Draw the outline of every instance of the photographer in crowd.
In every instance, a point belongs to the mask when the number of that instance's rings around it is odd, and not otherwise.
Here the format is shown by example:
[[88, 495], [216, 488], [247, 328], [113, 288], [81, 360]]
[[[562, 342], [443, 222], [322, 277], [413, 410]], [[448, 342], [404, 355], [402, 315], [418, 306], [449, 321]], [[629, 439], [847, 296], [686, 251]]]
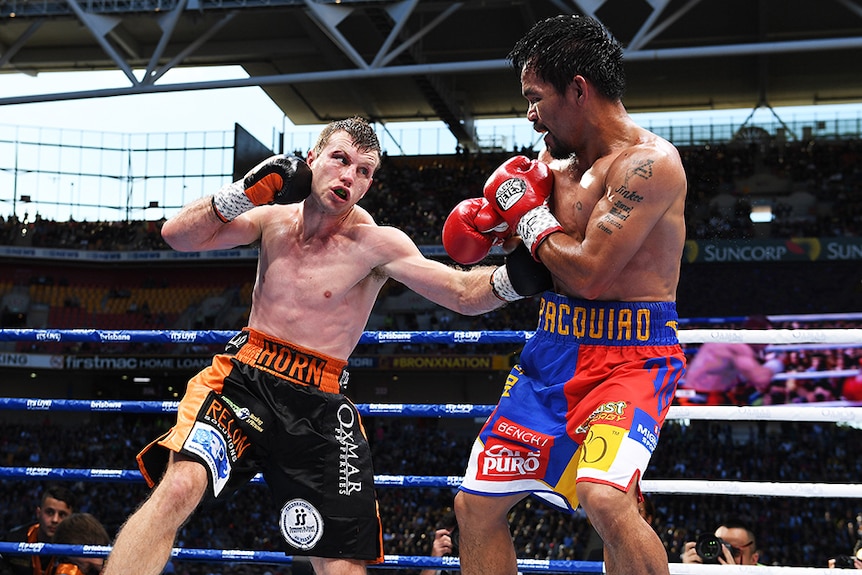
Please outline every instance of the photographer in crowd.
[[[435, 531], [431, 554], [432, 557], [459, 557], [458, 534], [458, 527], [454, 513], [450, 512], [445, 515], [442, 519], [439, 526]], [[446, 575], [452, 571], [433, 569], [429, 569], [421, 570], [420, 575]]]
[[718, 526], [713, 535], [706, 534], [702, 535], [695, 541], [687, 542], [681, 555], [682, 563], [692, 563], [734, 565], [758, 565], [759, 555], [755, 534], [747, 524], [739, 520], [729, 520]]
[[830, 568], [857, 569], [862, 569], [862, 540], [858, 540], [851, 555], [845, 556], [839, 556], [829, 559], [827, 565]]

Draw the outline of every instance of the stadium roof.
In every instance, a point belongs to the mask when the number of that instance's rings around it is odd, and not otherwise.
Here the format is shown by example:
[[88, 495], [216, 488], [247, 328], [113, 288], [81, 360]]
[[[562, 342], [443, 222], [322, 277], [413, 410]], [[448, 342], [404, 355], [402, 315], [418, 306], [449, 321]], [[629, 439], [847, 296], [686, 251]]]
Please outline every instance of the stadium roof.
[[[561, 13], [588, 13], [602, 20], [626, 47], [628, 86], [625, 104], [636, 112], [862, 102], [862, 0], [476, 0], [460, 2], [421, 0], [0, 0], [0, 73], [120, 69], [130, 84], [117, 89], [7, 97], [0, 92], [0, 105], [145, 93], [260, 85], [295, 125], [315, 124], [355, 114], [377, 121], [442, 120], [463, 145], [474, 148], [472, 120], [484, 118], [521, 117], [526, 109], [516, 75], [504, 58], [514, 43], [539, 19]], [[160, 79], [174, 66], [241, 65], [251, 78], [167, 85]]]

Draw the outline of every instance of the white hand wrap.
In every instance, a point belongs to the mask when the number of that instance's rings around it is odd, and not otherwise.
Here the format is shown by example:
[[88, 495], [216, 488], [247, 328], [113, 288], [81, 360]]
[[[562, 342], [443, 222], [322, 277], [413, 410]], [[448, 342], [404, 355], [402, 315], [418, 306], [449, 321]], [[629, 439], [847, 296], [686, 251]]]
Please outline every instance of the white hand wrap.
[[248, 198], [244, 191], [243, 179], [224, 186], [218, 191], [214, 195], [212, 199], [212, 207], [217, 217], [221, 220], [226, 223], [231, 221], [241, 214], [255, 207], [254, 203]]
[[518, 293], [513, 286], [507, 270], [506, 266], [502, 265], [493, 272], [490, 277], [490, 281], [493, 293], [500, 299], [506, 302], [510, 302], [522, 299], [527, 297]]
[[550, 211], [546, 203], [527, 211], [519, 222], [517, 228], [517, 232], [521, 237], [523, 242], [530, 252], [534, 259], [538, 260], [536, 251], [543, 240], [549, 235], [554, 232], [563, 231], [562, 227], [558, 221]]

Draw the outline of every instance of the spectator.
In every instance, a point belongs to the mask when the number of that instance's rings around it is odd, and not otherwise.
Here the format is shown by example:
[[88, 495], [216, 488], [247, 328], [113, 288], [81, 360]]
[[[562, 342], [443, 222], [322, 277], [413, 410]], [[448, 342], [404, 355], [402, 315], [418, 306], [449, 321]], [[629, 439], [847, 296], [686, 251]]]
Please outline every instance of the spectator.
[[[759, 554], [755, 534], [747, 524], [739, 520], [733, 519], [723, 523], [715, 530], [714, 535], [720, 545], [720, 549], [710, 549], [708, 544], [703, 544], [707, 539], [699, 538], [697, 542], [691, 540], [685, 544], [681, 558], [683, 563], [716, 563], [724, 565], [758, 565]], [[713, 554], [715, 554], [714, 560], [710, 560]], [[716, 541], [709, 537], [709, 541]]]
[[[458, 557], [459, 553], [457, 523], [454, 514], [450, 512], [446, 514], [435, 531], [431, 554], [432, 557], [440, 557], [449, 556]], [[443, 570], [425, 569], [420, 572], [420, 575], [446, 575], [450, 572]]]
[[[74, 507], [73, 495], [67, 488], [57, 485], [50, 485], [43, 490], [39, 504], [36, 508], [36, 523], [21, 525], [9, 531], [3, 540], [33, 543], [50, 543], [62, 521], [72, 514]], [[0, 568], [3, 575], [46, 575], [50, 574], [56, 558], [37, 555], [10, 555], [2, 557]]]
[[[73, 513], [59, 524], [52, 542], [56, 544], [110, 546], [111, 539], [103, 525], [91, 513]], [[55, 568], [47, 575], [100, 575], [104, 562], [103, 557], [69, 556], [57, 556]]]

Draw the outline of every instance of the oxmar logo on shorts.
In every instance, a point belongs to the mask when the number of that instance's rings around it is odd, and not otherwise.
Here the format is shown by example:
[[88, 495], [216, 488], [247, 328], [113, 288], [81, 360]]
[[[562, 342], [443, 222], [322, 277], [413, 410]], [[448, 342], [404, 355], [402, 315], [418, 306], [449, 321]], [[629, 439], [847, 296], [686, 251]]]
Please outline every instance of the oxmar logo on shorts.
[[304, 499], [293, 499], [285, 504], [281, 511], [280, 520], [280, 529], [285, 541], [293, 547], [302, 550], [312, 549], [321, 539], [323, 532], [323, 523], [322, 516], [316, 508]]

